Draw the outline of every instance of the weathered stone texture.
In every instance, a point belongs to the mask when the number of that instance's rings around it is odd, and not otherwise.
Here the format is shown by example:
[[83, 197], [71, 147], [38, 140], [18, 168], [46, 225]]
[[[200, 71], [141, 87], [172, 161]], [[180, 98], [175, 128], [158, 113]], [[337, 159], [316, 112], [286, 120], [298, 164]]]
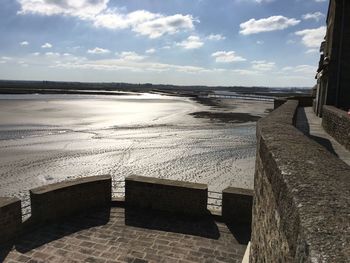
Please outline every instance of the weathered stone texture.
[[206, 215], [207, 211], [207, 207], [208, 189], [207, 185], [194, 183], [161, 179], [138, 176], [130, 176], [125, 179], [125, 201], [127, 206], [132, 206], [169, 212], [174, 213], [178, 213], [196, 216]]
[[15, 198], [0, 197], [0, 245], [9, 241], [15, 238], [19, 232], [21, 228], [22, 219], [21, 214], [21, 202], [19, 199]]
[[110, 206], [111, 198], [111, 178], [108, 174], [104, 176], [96, 176], [78, 179], [76, 180], [53, 184], [37, 188], [30, 190], [32, 220], [40, 222], [45, 221], [55, 221], [67, 216], [92, 209], [106, 206]]
[[350, 167], [315, 142], [306, 137], [293, 126], [296, 111], [298, 103], [294, 101], [289, 101], [257, 123], [257, 137], [258, 143], [255, 179], [252, 232], [252, 241], [250, 262], [347, 262], [350, 257], [349, 245], [350, 235]]
[[323, 109], [322, 125], [323, 127], [327, 132], [329, 134], [334, 138], [347, 149], [350, 150], [350, 116], [346, 113], [348, 112], [343, 111], [332, 106], [324, 106]]
[[253, 195], [253, 191], [248, 189], [243, 189], [230, 187], [223, 190], [222, 203], [222, 216], [225, 222], [236, 223], [247, 224], [251, 225], [252, 213]]

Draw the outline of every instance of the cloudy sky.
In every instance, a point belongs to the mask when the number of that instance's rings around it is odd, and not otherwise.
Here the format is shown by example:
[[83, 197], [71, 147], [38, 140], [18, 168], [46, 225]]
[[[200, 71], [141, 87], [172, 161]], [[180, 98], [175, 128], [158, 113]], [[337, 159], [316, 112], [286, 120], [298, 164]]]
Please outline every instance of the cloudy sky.
[[328, 0], [141, 0], [1, 0], [0, 17], [0, 79], [125, 82], [140, 83], [165, 83], [185, 85], [203, 84], [208, 85], [281, 86], [311, 86], [315, 84], [314, 76], [319, 57], [318, 49], [325, 33], [325, 21], [328, 5]]

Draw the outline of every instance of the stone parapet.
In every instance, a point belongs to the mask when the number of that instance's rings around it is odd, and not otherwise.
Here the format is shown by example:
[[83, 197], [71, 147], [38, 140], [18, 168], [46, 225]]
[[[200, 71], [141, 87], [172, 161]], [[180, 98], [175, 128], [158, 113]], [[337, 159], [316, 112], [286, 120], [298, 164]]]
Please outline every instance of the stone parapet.
[[350, 257], [349, 243], [350, 235], [350, 167], [318, 144], [305, 136], [293, 126], [298, 103], [297, 101], [288, 101], [257, 123], [257, 155], [254, 188], [253, 214], [250, 262], [347, 262]]
[[21, 206], [21, 202], [19, 199], [15, 198], [0, 197], [0, 246], [5, 243], [11, 241], [17, 237], [21, 228], [22, 221]]
[[125, 179], [125, 201], [127, 207], [136, 207], [157, 210], [194, 216], [199, 216], [207, 214], [207, 207], [208, 189], [207, 185], [203, 184], [185, 182], [138, 176], [130, 176]]
[[111, 178], [108, 174], [104, 176], [96, 176], [83, 178], [70, 181], [66, 181], [61, 183], [57, 183], [41, 187], [30, 190], [31, 206], [32, 219], [34, 222], [55, 221], [73, 214], [81, 212], [85, 212], [96, 208], [110, 206], [111, 198]]
[[250, 226], [252, 219], [252, 215], [253, 195], [253, 191], [248, 189], [244, 189], [238, 188], [230, 187], [223, 190], [222, 195], [222, 216], [225, 222], [234, 223], [249, 224]]
[[350, 150], [350, 117], [347, 112], [332, 106], [323, 106], [322, 125], [326, 132], [334, 138], [342, 145], [347, 149]]

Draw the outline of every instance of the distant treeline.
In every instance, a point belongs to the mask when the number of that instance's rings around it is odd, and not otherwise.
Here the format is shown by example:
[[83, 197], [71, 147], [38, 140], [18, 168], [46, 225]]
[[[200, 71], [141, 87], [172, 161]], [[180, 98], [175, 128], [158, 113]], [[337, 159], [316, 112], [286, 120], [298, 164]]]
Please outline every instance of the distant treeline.
[[159, 84], [154, 84], [148, 83], [142, 84], [120, 83], [98, 83], [70, 82], [42, 81], [22, 81], [0, 80], [0, 93], [5, 94], [24, 94], [39, 93], [48, 94], [59, 93], [78, 94], [82, 93], [105, 94], [116, 94], [112, 92], [120, 91], [125, 92], [159, 92], [172, 93], [182, 95], [190, 95], [207, 94], [216, 91], [228, 91], [246, 94], [255, 94], [264, 95], [273, 93], [275, 96], [298, 93], [299, 94], [310, 94], [310, 88], [289, 87], [289, 88], [250, 87], [236, 86], [218, 86], [214, 87], [208, 86], [182, 86]]

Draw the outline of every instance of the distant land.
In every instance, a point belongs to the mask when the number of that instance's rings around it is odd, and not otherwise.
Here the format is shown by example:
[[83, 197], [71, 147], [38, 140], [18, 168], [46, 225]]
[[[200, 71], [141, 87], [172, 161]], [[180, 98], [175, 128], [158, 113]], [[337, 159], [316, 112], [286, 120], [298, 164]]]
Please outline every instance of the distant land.
[[106, 95], [120, 95], [120, 92], [124, 93], [131, 92], [151, 92], [164, 93], [176, 95], [190, 96], [207, 95], [215, 91], [219, 91], [234, 92], [240, 94], [269, 95], [277, 97], [299, 94], [310, 94], [312, 88], [306, 87], [264, 87], [254, 86], [250, 87], [238, 86], [182, 86], [163, 84], [156, 84], [146, 83], [142, 84], [120, 83], [114, 82], [110, 83], [98, 82], [70, 82], [48, 81], [29, 81], [7, 80], [0, 80], [0, 94], [31, 94], [35, 93], [44, 94], [83, 94]]

